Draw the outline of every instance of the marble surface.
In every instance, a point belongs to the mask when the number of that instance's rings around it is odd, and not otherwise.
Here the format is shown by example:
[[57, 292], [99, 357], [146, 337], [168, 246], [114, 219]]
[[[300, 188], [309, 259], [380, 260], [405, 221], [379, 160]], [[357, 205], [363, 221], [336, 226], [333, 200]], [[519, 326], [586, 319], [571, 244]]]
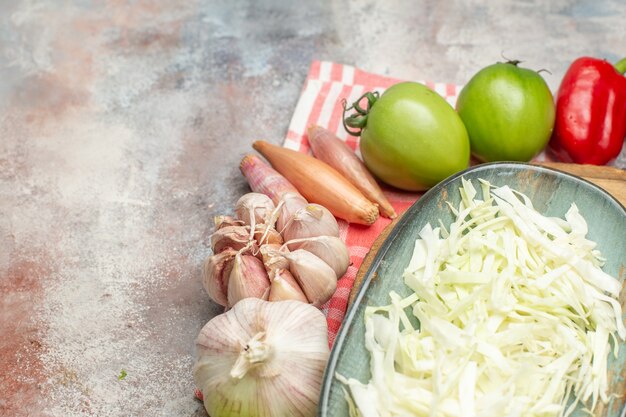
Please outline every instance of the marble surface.
[[237, 197], [248, 190], [237, 165], [255, 138], [281, 143], [311, 59], [331, 60], [402, 78], [464, 83], [479, 69], [505, 57], [519, 59], [529, 68], [550, 70], [543, 75], [554, 92], [570, 61], [583, 54], [616, 61], [624, 55], [626, 5], [622, 0], [410, 1], [325, 1], [303, 3], [280, 0], [246, 1], [22, 1], [0, 0], [0, 365], [0, 416], [206, 416], [201, 403], [194, 399], [191, 372], [194, 337], [205, 322], [220, 311], [201, 290], [200, 268], [207, 253], [213, 215], [231, 212]]

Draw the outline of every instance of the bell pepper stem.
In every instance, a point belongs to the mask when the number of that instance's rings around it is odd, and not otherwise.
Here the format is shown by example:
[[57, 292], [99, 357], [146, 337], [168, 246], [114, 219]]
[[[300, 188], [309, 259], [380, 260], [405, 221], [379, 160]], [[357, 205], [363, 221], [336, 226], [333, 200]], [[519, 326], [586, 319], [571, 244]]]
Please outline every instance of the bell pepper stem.
[[614, 66], [616, 69], [620, 74], [624, 74], [626, 71], [626, 57], [616, 63]]

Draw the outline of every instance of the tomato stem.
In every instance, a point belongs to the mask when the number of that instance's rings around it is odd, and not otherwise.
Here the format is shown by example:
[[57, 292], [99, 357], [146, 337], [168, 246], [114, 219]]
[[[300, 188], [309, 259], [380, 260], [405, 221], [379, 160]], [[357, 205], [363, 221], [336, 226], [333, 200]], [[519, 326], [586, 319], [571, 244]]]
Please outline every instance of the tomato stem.
[[[352, 136], [360, 136], [362, 129], [366, 127], [368, 114], [374, 103], [379, 99], [379, 92], [367, 92], [361, 96], [349, 107], [347, 105], [347, 101], [345, 98], [341, 101], [343, 108], [343, 114], [342, 119], [345, 130]], [[367, 106], [365, 109], [359, 104], [363, 99], [367, 99]], [[349, 115], [346, 114], [352, 110], [356, 111], [356, 113]]]

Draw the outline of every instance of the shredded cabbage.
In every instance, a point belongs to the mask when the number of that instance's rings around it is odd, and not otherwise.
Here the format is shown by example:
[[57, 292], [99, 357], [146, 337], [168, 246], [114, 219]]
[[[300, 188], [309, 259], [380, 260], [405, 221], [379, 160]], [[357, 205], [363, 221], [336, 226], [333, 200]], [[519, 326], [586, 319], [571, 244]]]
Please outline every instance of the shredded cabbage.
[[[370, 354], [371, 379], [367, 384], [337, 376], [350, 390], [350, 416], [375, 417], [409, 416], [518, 417], [569, 416], [581, 401], [591, 411], [598, 401], [608, 402], [607, 362], [612, 338], [615, 356], [620, 343], [626, 336], [620, 304], [615, 299], [621, 288], [621, 282], [601, 270], [603, 261], [593, 242], [587, 239], [587, 224], [573, 203], [563, 219], [545, 217], [534, 209], [528, 197], [505, 186], [495, 187], [481, 179], [482, 201], [472, 183], [463, 179], [459, 208], [450, 207], [457, 219], [448, 227], [425, 225], [416, 241], [413, 256], [404, 273], [404, 282], [414, 292], [405, 299], [392, 292], [390, 305], [367, 308], [365, 312], [365, 345]], [[420, 321], [419, 329], [412, 324], [410, 313]], [[571, 392], [577, 400], [567, 405]]]

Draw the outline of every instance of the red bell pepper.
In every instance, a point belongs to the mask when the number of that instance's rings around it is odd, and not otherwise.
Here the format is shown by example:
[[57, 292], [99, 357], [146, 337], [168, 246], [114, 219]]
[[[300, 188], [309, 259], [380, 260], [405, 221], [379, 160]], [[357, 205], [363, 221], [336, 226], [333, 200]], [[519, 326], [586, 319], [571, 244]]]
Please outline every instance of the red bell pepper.
[[549, 146], [557, 157], [563, 161], [584, 164], [604, 165], [619, 155], [626, 136], [626, 79], [623, 75], [626, 70], [626, 57], [614, 66], [604, 60], [587, 57], [582, 57], [573, 62], [563, 78], [557, 94], [555, 124]]

